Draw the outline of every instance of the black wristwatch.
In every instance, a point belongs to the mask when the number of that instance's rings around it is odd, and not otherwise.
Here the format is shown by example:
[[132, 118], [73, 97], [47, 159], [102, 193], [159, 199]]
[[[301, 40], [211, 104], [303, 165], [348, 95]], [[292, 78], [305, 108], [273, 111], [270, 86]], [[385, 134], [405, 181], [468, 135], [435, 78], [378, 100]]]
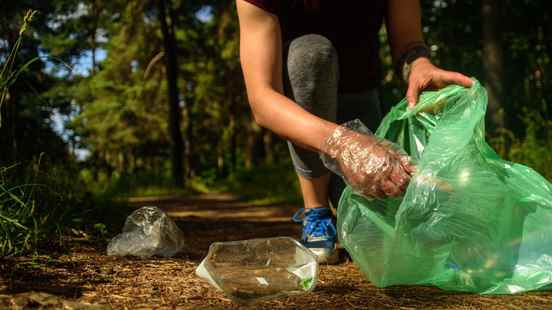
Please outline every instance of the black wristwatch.
[[428, 48], [425, 44], [421, 43], [408, 49], [402, 56], [399, 61], [399, 72], [404, 81], [408, 83], [411, 67], [411, 63], [417, 59], [423, 57], [430, 59], [430, 52]]

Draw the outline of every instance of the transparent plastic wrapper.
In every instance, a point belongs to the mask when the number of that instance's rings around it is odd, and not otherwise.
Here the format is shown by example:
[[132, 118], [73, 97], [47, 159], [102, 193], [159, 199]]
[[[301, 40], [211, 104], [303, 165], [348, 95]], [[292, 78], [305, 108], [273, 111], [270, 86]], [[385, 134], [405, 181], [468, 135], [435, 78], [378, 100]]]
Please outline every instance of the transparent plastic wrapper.
[[143, 257], [157, 256], [172, 257], [185, 246], [185, 241], [183, 233], [171, 219], [162, 211], [158, 207], [152, 206], [146, 206], [132, 212], [127, 218], [124, 225], [122, 233], [114, 237], [107, 246], [107, 255], [122, 256], [129, 255]]
[[485, 141], [484, 122], [487, 104], [486, 90], [475, 80], [471, 88], [450, 86], [438, 91], [423, 93], [416, 107], [407, 110], [406, 99], [397, 104], [384, 119], [376, 133], [378, 137], [388, 139], [403, 148], [417, 162], [416, 171], [403, 197], [387, 199], [370, 199], [357, 194], [348, 186], [340, 199], [337, 217], [339, 238], [365, 276], [379, 287], [410, 284], [423, 285], [434, 285], [442, 289], [487, 294], [509, 294], [548, 288], [552, 282], [552, 184], [529, 167], [502, 160]]
[[208, 254], [195, 271], [197, 275], [207, 281], [217, 289], [224, 292], [226, 296], [239, 303], [245, 304], [277, 297], [305, 293], [313, 290], [318, 280], [319, 268], [315, 255], [294, 239], [287, 237], [275, 237], [277, 238], [256, 239], [227, 242], [218, 242], [211, 244]]
[[410, 163], [410, 158], [397, 146], [387, 140], [381, 139], [373, 135], [361, 121], [357, 119], [346, 123], [338, 127], [325, 142], [321, 159], [326, 167], [342, 177], [356, 193], [369, 197], [377, 197], [381, 198], [397, 196], [403, 192], [407, 185], [414, 169]]

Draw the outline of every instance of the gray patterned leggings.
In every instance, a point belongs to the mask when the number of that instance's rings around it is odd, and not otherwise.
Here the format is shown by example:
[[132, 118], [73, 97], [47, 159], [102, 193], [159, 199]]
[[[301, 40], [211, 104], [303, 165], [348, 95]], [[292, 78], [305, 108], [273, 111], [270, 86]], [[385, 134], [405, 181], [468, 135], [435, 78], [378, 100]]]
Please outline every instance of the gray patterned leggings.
[[[309, 34], [297, 38], [285, 45], [284, 58], [284, 84], [286, 96], [293, 100], [306, 110], [324, 119], [340, 124], [358, 118], [369, 128], [373, 131], [377, 128], [382, 116], [377, 90], [373, 89], [365, 92], [357, 93], [338, 94], [338, 81], [339, 77], [338, 56], [336, 50], [328, 39], [320, 35], [314, 34]], [[298, 174], [306, 178], [317, 178], [330, 172], [323, 165], [318, 153], [301, 148], [288, 141], [289, 148], [294, 167]], [[330, 193], [331, 202], [335, 207], [344, 187], [343, 181], [338, 176], [332, 175]]]

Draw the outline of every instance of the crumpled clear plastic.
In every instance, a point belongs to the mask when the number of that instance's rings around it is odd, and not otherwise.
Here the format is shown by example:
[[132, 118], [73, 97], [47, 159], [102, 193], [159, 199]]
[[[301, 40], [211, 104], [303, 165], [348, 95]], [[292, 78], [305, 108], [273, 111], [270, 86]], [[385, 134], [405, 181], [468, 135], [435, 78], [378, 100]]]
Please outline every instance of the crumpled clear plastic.
[[395, 145], [390, 142], [374, 136], [369, 129], [357, 119], [338, 126], [326, 141], [321, 154], [322, 161], [327, 168], [339, 175], [359, 194], [369, 197], [383, 198], [397, 196], [403, 193], [410, 179], [410, 175], [414, 169], [407, 154], [402, 151]]
[[358, 194], [350, 187], [345, 189], [337, 209], [337, 226], [339, 239], [365, 276], [378, 287], [397, 285], [432, 285], [448, 290], [493, 294], [510, 294], [539, 289], [549, 289], [552, 285], [552, 235], [550, 231], [552, 220], [552, 184], [529, 167], [502, 160], [485, 141], [485, 116], [487, 104], [487, 93], [475, 79], [472, 87], [450, 86], [438, 91], [427, 91], [422, 94], [418, 103], [413, 109], [408, 109], [406, 99], [396, 105], [384, 119], [375, 134], [380, 138], [392, 141], [405, 150], [416, 162], [416, 171], [402, 199], [368, 199]]
[[134, 211], [127, 218], [124, 225], [122, 233], [114, 237], [109, 243], [107, 249], [107, 255], [124, 256], [129, 255], [143, 257], [159, 256], [166, 257], [171, 257], [183, 249], [185, 245], [185, 241], [184, 234], [172, 220], [161, 210], [157, 207], [153, 206], [145, 206]]
[[223, 291], [226, 296], [239, 303], [247, 304], [259, 301], [283, 296], [300, 294], [312, 291], [318, 282], [319, 267], [314, 254], [294, 239], [287, 237], [275, 237], [226, 242], [216, 242], [211, 245], [207, 255], [196, 270], [196, 275], [207, 281], [218, 290]]

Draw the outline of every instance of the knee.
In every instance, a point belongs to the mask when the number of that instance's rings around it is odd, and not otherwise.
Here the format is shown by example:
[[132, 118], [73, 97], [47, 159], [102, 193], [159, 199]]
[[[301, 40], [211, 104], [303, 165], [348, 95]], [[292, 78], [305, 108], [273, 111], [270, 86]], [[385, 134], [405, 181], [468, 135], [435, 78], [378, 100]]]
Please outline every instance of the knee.
[[330, 41], [323, 36], [316, 34], [309, 34], [297, 38], [292, 41], [289, 46], [287, 58], [287, 68], [290, 78], [308, 79], [310, 77], [315, 77], [321, 74], [336, 74], [338, 64], [337, 59], [337, 54], [334, 47]]

